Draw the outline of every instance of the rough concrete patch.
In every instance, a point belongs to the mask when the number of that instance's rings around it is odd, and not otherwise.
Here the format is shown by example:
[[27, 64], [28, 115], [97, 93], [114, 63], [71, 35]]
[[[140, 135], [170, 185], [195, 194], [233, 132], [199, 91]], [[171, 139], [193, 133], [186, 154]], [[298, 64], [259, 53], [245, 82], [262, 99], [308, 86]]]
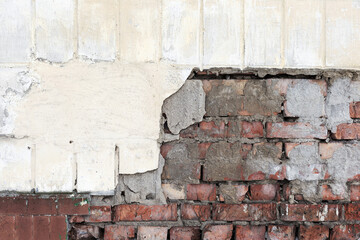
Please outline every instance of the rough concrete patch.
[[165, 100], [163, 107], [163, 112], [166, 114], [168, 126], [171, 132], [177, 135], [181, 130], [186, 128], [196, 122], [201, 121], [205, 113], [205, 93], [202, 86], [202, 81], [194, 80], [187, 80], [180, 90]]
[[310, 202], [316, 202], [321, 201], [321, 197], [319, 193], [318, 186], [318, 181], [307, 181], [293, 180], [295, 181], [291, 181], [291, 193], [292, 195], [297, 194], [301, 194], [304, 198], [306, 200]]
[[334, 80], [329, 88], [326, 100], [326, 113], [328, 118], [327, 121], [327, 126], [332, 132], [336, 132], [337, 125], [341, 123], [347, 123], [352, 122], [349, 113], [349, 105], [351, 101], [350, 88], [351, 81], [350, 78], [339, 78]]
[[321, 89], [319, 85], [306, 80], [302, 80], [293, 85], [289, 87], [287, 91], [286, 101], [287, 110], [291, 116], [302, 117], [320, 117], [324, 115], [325, 111], [324, 97], [322, 93], [321, 94]]
[[138, 174], [130, 175], [119, 175], [119, 183], [116, 190], [116, 195], [120, 195], [115, 198], [116, 200], [117, 205], [120, 198], [120, 204], [123, 200], [127, 203], [155, 204], [159, 204], [166, 203], [166, 200], [163, 194], [161, 186], [161, 176], [165, 160], [160, 154], [159, 161], [159, 168], [156, 170]]

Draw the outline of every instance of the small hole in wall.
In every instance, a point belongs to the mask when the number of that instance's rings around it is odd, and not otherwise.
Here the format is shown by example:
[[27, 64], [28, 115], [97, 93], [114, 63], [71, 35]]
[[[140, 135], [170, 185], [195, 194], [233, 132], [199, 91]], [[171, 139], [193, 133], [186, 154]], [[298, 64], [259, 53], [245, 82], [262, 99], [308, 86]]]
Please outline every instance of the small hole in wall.
[[155, 199], [155, 194], [151, 193], [150, 193], [146, 195], [146, 199], [148, 200], [152, 200]]
[[121, 196], [125, 196], [125, 191], [121, 191]]
[[30, 146], [27, 147], [30, 151], [31, 147]]
[[71, 140], [68, 142], [71, 144], [74, 142]]

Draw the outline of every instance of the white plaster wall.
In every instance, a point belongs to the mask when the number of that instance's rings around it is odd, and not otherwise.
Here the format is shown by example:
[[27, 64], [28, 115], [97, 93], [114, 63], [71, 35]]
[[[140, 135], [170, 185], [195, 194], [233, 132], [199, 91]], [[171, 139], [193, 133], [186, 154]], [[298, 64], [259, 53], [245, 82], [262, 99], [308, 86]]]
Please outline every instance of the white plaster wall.
[[274, 68], [343, 68], [360, 69], [360, 0], [135, 0], [131, 1], [119, 0], [96, 1], [92, 0], [0, 0], [0, 94], [0, 191], [6, 190], [27, 192], [33, 189], [39, 192], [69, 192], [73, 191], [111, 194], [116, 186], [117, 175], [123, 173], [130, 174], [157, 169], [159, 154], [159, 122], [163, 100], [178, 90], [194, 67], [230, 66], [244, 69], [249, 67]]

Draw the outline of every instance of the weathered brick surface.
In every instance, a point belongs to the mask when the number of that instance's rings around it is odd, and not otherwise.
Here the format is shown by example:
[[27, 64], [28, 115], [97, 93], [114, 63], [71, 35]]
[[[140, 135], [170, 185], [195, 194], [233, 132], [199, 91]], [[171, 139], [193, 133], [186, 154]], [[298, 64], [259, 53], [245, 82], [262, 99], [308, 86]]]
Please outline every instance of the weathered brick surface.
[[247, 185], [229, 185], [221, 184], [219, 188], [219, 195], [220, 201], [223, 201], [227, 203], [235, 203], [242, 202], [245, 198], [249, 188]]
[[86, 199], [76, 199], [66, 198], [62, 198], [58, 200], [58, 213], [61, 214], [66, 214], [73, 215], [77, 214], [81, 215], [85, 215], [89, 214], [89, 205]]
[[279, 192], [280, 188], [279, 185], [273, 184], [258, 184], [254, 185], [251, 185], [250, 188], [250, 199], [253, 200], [268, 200], [266, 201], [276, 200], [277, 197], [279, 197]]
[[167, 235], [168, 229], [167, 227], [146, 226], [141, 226], [138, 228], [137, 239], [140, 240], [165, 240], [167, 239]]
[[352, 102], [350, 105], [350, 109], [349, 110], [351, 119], [352, 118], [360, 118], [360, 102]]
[[218, 204], [214, 205], [213, 212], [213, 220], [232, 221], [272, 221], [276, 219], [276, 204], [270, 203], [268, 204], [262, 203], [258, 204]]
[[341, 218], [341, 205], [333, 204], [326, 204], [322, 205], [318, 204], [317, 205], [303, 204], [281, 204], [281, 219], [285, 221], [312, 221], [316, 222], [331, 221], [339, 221]]
[[15, 217], [13, 216], [1, 216], [0, 214], [0, 239], [14, 239], [15, 237]]
[[245, 122], [245, 121], [241, 123], [241, 137], [248, 138], [264, 137], [263, 136], [263, 126], [261, 122]]
[[114, 207], [114, 211], [113, 220], [116, 221], [177, 221], [177, 204], [161, 205], [154, 205], [150, 206], [146, 205], [138, 205], [132, 204], [134, 205], [123, 204], [125, 205], [118, 205]]
[[345, 219], [348, 220], [360, 220], [360, 203], [349, 203], [345, 205]]
[[212, 184], [188, 184], [187, 187], [187, 199], [190, 200], [209, 201], [215, 201], [216, 199], [216, 185]]
[[264, 226], [259, 226], [247, 225], [243, 226], [240, 225], [236, 226], [235, 239], [236, 240], [244, 240], [248, 239], [255, 240], [264, 240], [265, 238], [266, 227]]
[[200, 240], [201, 238], [201, 233], [200, 228], [196, 227], [172, 227], [170, 230], [170, 240]]
[[204, 228], [203, 233], [203, 240], [229, 240], [232, 238], [233, 226], [234, 225], [208, 225]]
[[90, 209], [90, 216], [88, 216], [84, 219], [88, 222], [110, 222], [111, 220], [111, 206], [91, 206]]
[[350, 200], [353, 201], [359, 201], [360, 199], [360, 185], [351, 185], [350, 188]]
[[299, 240], [327, 240], [329, 237], [329, 232], [330, 234], [329, 227], [328, 227], [324, 225], [314, 225], [308, 226], [304, 225], [300, 225], [299, 232]]
[[360, 238], [360, 225], [336, 225], [332, 230], [330, 236], [330, 240], [355, 240]]
[[315, 126], [309, 123], [295, 122], [279, 122], [275, 123], [269, 122], [266, 124], [267, 134], [267, 138], [274, 138], [297, 139], [295, 138], [304, 139], [314, 139], [312, 138], [321, 139], [327, 139], [327, 129], [323, 126]]
[[269, 226], [268, 227], [268, 235], [270, 240], [295, 240], [295, 226], [281, 225], [271, 225]]
[[192, 220], [205, 221], [210, 220], [211, 216], [211, 206], [209, 205], [199, 205], [184, 204], [181, 208], [181, 218], [184, 220]]
[[360, 139], [360, 123], [354, 123], [348, 124], [344, 123], [337, 126], [337, 128], [336, 133], [333, 134], [333, 138], [336, 139], [347, 140], [356, 139]]
[[126, 240], [128, 239], [135, 238], [136, 230], [134, 226], [113, 225], [106, 225], [105, 228], [104, 236], [104, 240], [113, 240], [122, 239]]

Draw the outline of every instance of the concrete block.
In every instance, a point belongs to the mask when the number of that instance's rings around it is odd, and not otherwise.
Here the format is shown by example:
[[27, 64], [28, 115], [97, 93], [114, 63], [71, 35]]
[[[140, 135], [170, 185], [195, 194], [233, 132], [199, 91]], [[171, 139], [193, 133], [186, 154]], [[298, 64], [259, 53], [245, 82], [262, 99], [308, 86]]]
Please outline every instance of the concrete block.
[[243, 0], [230, 0], [226, 1], [220, 0], [205, 0], [204, 3], [204, 65], [211, 65], [215, 66], [222, 65], [235, 65], [239, 66], [243, 60]]
[[281, 47], [282, 15], [282, 1], [276, 0], [245, 0], [245, 66], [253, 67], [260, 66], [276, 67], [280, 67], [281, 61]]
[[331, 67], [342, 67], [351, 68], [360, 67], [360, 2], [357, 0], [338, 0], [336, 1], [326, 1], [326, 66]]
[[284, 43], [285, 53], [285, 65], [291, 67], [320, 67], [322, 64], [322, 58], [324, 51], [324, 44], [322, 41], [322, 36], [324, 29], [324, 0], [304, 0], [300, 1], [296, 0], [285, 0], [285, 19], [286, 27]]
[[134, 0], [130, 1], [124, 0], [120, 0], [120, 59], [129, 62], [155, 62], [159, 60], [160, 54], [160, 49], [161, 27], [160, 21], [161, 19], [160, 15], [161, 1], [153, 0], [144, 1], [142, 0]]
[[117, 162], [118, 161], [115, 156], [115, 144], [108, 143], [104, 142], [75, 142], [75, 150], [77, 166], [77, 192], [89, 192], [103, 194], [113, 194], [115, 187], [115, 178]]
[[72, 192], [74, 188], [75, 180], [75, 173], [76, 171], [75, 166], [76, 166], [73, 155], [72, 147], [69, 142], [51, 143], [45, 141], [42, 143], [37, 143], [35, 150], [35, 178], [36, 192]]
[[30, 192], [32, 187], [32, 176], [31, 159], [32, 145], [25, 140], [7, 139], [5, 138], [0, 140], [0, 191], [6, 190], [9, 191], [13, 191]]
[[35, 40], [36, 42], [36, 58], [44, 59], [53, 62], [65, 62], [72, 59], [74, 51], [74, 8], [75, 10], [74, 0], [36, 0]]
[[116, 53], [116, 39], [117, 29], [118, 9], [116, 0], [104, 0], [100, 1], [94, 0], [79, 0], [78, 7], [78, 25], [79, 37], [78, 41], [79, 51], [79, 56], [82, 56], [86, 58], [97, 60], [114, 60]]
[[17, 62], [27, 62], [30, 60], [31, 46], [31, 16], [32, 12], [31, 5], [31, 0], [2, 0], [0, 3], [0, 20], [1, 24], [0, 33], [0, 63]]
[[166, 1], [162, 1], [162, 59], [180, 64], [189, 64], [196, 65], [199, 61], [199, 51], [200, 17], [200, 0], [187, 1], [181, 0], [170, 0]]

